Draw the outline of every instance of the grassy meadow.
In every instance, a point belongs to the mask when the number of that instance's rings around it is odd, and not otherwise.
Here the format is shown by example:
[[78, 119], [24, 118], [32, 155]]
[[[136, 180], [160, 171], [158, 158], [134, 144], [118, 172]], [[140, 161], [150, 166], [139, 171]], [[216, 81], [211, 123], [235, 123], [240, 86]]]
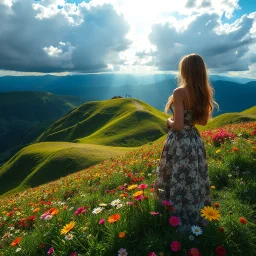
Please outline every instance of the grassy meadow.
[[[241, 255], [254, 256], [256, 248], [256, 122], [251, 122], [240, 124], [233, 124], [223, 127], [201, 132], [206, 145], [211, 183], [212, 210], [215, 214], [216, 220], [211, 219], [211, 214], [201, 224], [188, 234], [180, 234], [177, 230], [179, 224], [173, 213], [173, 208], [170, 202], [155, 202], [153, 194], [153, 185], [156, 169], [164, 142], [165, 136], [154, 142], [127, 153], [102, 162], [98, 164], [50, 183], [0, 198], [0, 255], [24, 255], [28, 256], [41, 255], [71, 256], [78, 255], [90, 256], [113, 255], [145, 256], [192, 255], [228, 255], [232, 256]], [[49, 171], [48, 176], [54, 175]]]

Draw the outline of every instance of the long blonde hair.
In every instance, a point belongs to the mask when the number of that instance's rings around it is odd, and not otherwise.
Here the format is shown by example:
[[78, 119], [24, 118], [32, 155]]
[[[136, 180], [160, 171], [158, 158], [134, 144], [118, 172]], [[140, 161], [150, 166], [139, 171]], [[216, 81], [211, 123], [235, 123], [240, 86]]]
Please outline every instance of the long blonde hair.
[[[218, 104], [214, 101], [213, 97], [214, 89], [212, 88], [208, 79], [207, 73], [206, 66], [201, 56], [197, 54], [190, 54], [183, 57], [180, 61], [179, 66], [178, 83], [178, 87], [190, 87], [192, 105], [190, 106], [193, 111], [193, 120], [198, 120], [202, 119], [206, 114], [209, 120], [212, 115], [213, 110], [215, 105], [218, 109], [219, 108]], [[167, 103], [165, 107], [165, 112], [168, 113], [169, 108], [173, 112], [172, 105], [173, 107], [173, 94], [169, 98]]]

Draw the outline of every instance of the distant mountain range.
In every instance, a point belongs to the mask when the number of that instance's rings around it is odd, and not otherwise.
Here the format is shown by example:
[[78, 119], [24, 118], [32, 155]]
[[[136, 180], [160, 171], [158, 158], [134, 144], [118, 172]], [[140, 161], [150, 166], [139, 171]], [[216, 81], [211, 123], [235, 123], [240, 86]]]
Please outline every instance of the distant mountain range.
[[[95, 75], [92, 74], [88, 75], [58, 76], [46, 76], [0, 77], [0, 92], [15, 91], [36, 91], [51, 92], [55, 94], [77, 96], [82, 98], [84, 102], [110, 99], [114, 96], [119, 95], [123, 97], [130, 94], [132, 98], [141, 100], [162, 111], [167, 101], [168, 97], [176, 87], [175, 75], [171, 74], [138, 75], [118, 74], [99, 74]], [[238, 112], [255, 105], [256, 91], [256, 81], [252, 81], [248, 82], [250, 78], [224, 77], [226, 76], [211, 75], [211, 82], [216, 92], [216, 99], [220, 106], [220, 112], [214, 112], [215, 116], [219, 114], [231, 112]]]

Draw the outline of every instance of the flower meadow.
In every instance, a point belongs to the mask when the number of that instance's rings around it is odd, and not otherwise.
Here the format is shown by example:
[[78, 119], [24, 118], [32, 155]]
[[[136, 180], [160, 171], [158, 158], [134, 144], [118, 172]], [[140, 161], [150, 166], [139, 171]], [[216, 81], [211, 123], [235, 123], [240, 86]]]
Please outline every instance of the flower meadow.
[[27, 190], [18, 194], [0, 198], [0, 255], [6, 256], [13, 255], [48, 255], [75, 256], [79, 255], [98, 256], [104, 255], [133, 256], [153, 256], [182, 255], [192, 256], [205, 255], [209, 256], [214, 255], [222, 256], [227, 255], [255, 255], [256, 248], [256, 123], [252, 122], [232, 125], [200, 133], [207, 149], [211, 187], [212, 205], [201, 209], [202, 221], [201, 225], [194, 225], [188, 233], [179, 233], [180, 221], [175, 214], [175, 209], [170, 201], [157, 202], [154, 198], [153, 183], [157, 166], [165, 138], [115, 158], [103, 162], [89, 168], [47, 184]]

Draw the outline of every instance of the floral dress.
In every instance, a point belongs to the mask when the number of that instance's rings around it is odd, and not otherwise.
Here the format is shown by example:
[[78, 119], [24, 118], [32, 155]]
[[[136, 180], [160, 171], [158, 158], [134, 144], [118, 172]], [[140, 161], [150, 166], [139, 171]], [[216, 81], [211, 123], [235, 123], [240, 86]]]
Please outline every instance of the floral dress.
[[184, 127], [180, 132], [173, 129], [169, 130], [167, 137], [156, 172], [156, 178], [154, 186], [156, 196], [160, 201], [165, 200], [170, 201], [174, 209], [173, 215], [178, 216], [181, 222], [180, 230], [186, 230], [190, 229], [192, 225], [199, 225], [202, 220], [200, 209], [211, 203], [210, 194], [210, 183], [208, 173], [208, 168], [205, 147], [198, 131], [192, 124], [192, 116], [193, 110], [184, 110]]

